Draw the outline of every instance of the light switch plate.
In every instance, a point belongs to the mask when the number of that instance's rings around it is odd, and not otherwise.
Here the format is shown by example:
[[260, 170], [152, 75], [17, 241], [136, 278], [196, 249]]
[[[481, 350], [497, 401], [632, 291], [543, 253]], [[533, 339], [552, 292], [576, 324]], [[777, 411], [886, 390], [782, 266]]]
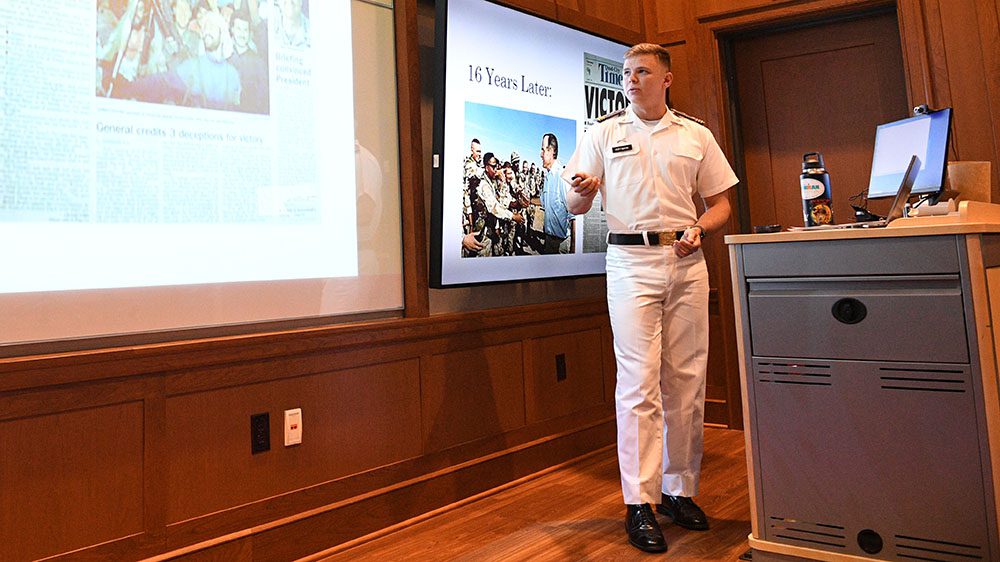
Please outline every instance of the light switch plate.
[[294, 445], [301, 444], [302, 440], [302, 412], [301, 407], [284, 411], [284, 444], [286, 447]]

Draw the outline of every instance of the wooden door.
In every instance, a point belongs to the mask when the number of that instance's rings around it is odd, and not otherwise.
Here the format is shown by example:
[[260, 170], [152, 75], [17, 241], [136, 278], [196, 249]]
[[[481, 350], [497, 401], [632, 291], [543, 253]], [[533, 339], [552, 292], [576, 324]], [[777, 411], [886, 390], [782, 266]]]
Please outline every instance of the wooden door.
[[[848, 20], [735, 39], [732, 44], [742, 151], [746, 189], [744, 232], [752, 225], [803, 226], [799, 177], [803, 153], [816, 151], [823, 154], [830, 177], [835, 222], [852, 222], [854, 217], [849, 200], [868, 186], [876, 125], [909, 115], [899, 33], [895, 11]], [[883, 215], [891, 202], [879, 199], [870, 203], [869, 209]]]

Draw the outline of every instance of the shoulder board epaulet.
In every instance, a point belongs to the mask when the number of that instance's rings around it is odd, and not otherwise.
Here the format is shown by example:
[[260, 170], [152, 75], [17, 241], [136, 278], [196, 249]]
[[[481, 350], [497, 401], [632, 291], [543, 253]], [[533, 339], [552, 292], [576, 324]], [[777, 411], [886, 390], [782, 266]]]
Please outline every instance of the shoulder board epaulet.
[[685, 118], [692, 121], [697, 123], [703, 126], [706, 126], [706, 122], [701, 119], [692, 116], [673, 108], [671, 108], [671, 111], [680, 117]]
[[613, 112], [596, 118], [596, 122], [600, 123], [605, 121], [611, 118], [623, 115], [628, 108], [623, 108]]

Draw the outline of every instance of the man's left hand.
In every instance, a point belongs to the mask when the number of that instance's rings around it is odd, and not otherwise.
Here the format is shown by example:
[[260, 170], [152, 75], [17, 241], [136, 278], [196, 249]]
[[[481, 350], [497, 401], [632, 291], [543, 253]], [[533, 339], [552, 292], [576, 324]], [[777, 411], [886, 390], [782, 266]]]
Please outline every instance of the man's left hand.
[[675, 253], [678, 257], [685, 257], [690, 255], [696, 251], [701, 247], [701, 230], [698, 228], [690, 227], [685, 230], [683, 235], [673, 246]]

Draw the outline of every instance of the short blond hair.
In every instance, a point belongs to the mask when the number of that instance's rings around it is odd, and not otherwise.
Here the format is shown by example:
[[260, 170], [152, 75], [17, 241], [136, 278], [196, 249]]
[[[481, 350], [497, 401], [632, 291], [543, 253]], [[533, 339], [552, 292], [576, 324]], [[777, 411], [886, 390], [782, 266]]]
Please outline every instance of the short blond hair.
[[671, 59], [669, 51], [664, 47], [660, 45], [649, 43], [640, 43], [630, 48], [625, 54], [623, 59], [627, 59], [635, 56], [644, 55], [654, 55], [666, 68], [669, 72], [671, 69]]

